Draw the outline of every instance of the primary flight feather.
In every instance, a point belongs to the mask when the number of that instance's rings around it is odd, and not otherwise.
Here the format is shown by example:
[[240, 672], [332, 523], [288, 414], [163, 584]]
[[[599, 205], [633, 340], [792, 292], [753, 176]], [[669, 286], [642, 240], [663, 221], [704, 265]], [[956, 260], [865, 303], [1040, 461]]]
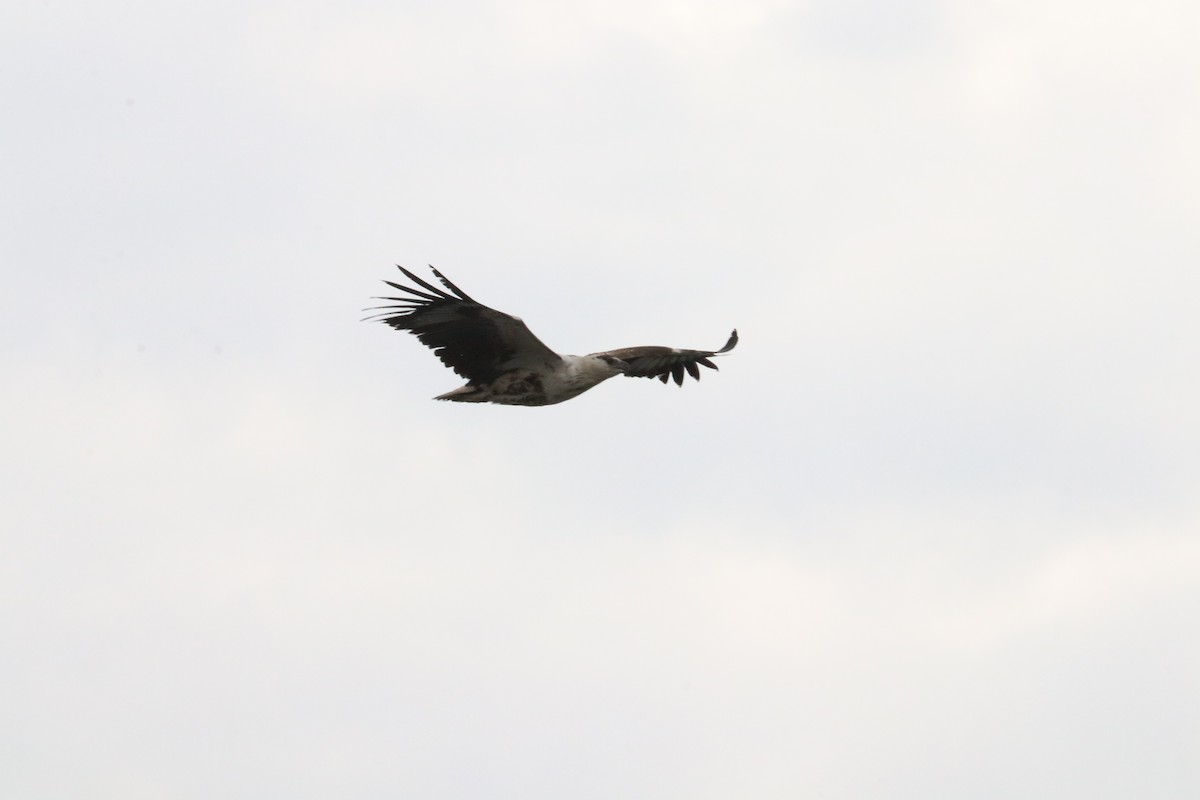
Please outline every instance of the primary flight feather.
[[613, 376], [658, 378], [665, 384], [672, 378], [682, 386], [685, 372], [699, 381], [699, 365], [717, 370], [710, 358], [731, 351], [739, 340], [735, 329], [721, 350], [695, 350], [656, 346], [631, 347], [579, 356], [557, 354], [538, 339], [521, 319], [480, 304], [431, 267], [443, 290], [397, 264], [401, 272], [419, 288], [384, 281], [405, 296], [376, 298], [394, 303], [374, 309], [383, 311], [368, 319], [381, 321], [396, 329], [413, 333], [446, 365], [468, 381], [466, 385], [434, 398], [440, 400], [538, 406], [565, 402]]

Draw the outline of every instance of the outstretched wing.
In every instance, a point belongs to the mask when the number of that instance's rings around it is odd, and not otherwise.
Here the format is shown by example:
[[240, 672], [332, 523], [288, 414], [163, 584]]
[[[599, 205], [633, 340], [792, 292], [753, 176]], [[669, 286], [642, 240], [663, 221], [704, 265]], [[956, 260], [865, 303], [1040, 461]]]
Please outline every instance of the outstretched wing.
[[735, 329], [726, 344], [720, 349], [715, 351], [691, 350], [657, 346], [633, 347], [610, 351], [595, 355], [608, 355], [616, 357], [629, 365], [630, 369], [625, 373], [627, 377], [657, 377], [665, 384], [672, 377], [679, 386], [683, 384], [685, 371], [698, 381], [700, 377], [699, 364], [715, 370], [719, 368], [710, 361], [710, 357], [726, 353], [733, 349], [739, 340]]
[[488, 383], [505, 371], [520, 366], [535, 368], [546, 367], [561, 361], [560, 357], [531, 333], [522, 320], [478, 303], [433, 268], [433, 273], [449, 291], [438, 288], [397, 264], [407, 278], [421, 288], [414, 288], [389, 281], [384, 282], [409, 296], [374, 298], [395, 303], [370, 309], [384, 311], [367, 319], [381, 321], [396, 329], [413, 333], [447, 366], [472, 383]]

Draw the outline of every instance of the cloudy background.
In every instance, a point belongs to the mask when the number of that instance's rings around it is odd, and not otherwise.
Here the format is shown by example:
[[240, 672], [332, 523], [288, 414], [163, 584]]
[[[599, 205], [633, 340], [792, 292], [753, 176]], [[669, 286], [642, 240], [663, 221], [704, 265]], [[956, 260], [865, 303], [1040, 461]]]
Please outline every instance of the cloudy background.
[[[1200, 12], [1184, 0], [637, 2], [14, 2], [0, 10], [1, 217], [0, 545], [0, 795], [16, 798], [971, 798], [1193, 798], [1200, 795], [1200, 57]], [[617, 379], [565, 405], [536, 409], [437, 404], [428, 399], [461, 383], [411, 338], [358, 320], [396, 264], [437, 266], [479, 300], [523, 316], [552, 348], [575, 353], [644, 343], [716, 348], [736, 325], [743, 343], [697, 386]]]

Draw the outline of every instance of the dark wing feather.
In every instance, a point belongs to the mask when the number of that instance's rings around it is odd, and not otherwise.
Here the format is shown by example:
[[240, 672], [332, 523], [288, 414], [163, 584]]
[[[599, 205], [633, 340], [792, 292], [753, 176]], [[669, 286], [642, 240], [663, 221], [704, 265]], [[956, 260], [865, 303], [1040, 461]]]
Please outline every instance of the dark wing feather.
[[505, 371], [517, 366], [542, 367], [555, 364], [562, 359], [531, 333], [522, 320], [478, 303], [433, 268], [433, 273], [449, 291], [437, 287], [397, 264], [401, 272], [420, 289], [388, 281], [384, 282], [409, 296], [375, 298], [394, 302], [368, 310], [384, 310], [367, 319], [381, 321], [396, 329], [413, 333], [425, 345], [431, 348], [444, 364], [472, 383], [488, 383]]
[[699, 364], [711, 369], [718, 369], [709, 357], [726, 353], [733, 349], [739, 340], [735, 329], [726, 344], [719, 350], [711, 351], [691, 350], [657, 346], [633, 347], [609, 351], [595, 355], [609, 355], [620, 359], [629, 365], [629, 369], [626, 373], [626, 377], [635, 377], [658, 378], [664, 383], [673, 378], [678, 385], [683, 385], [685, 371], [698, 381], [700, 377]]

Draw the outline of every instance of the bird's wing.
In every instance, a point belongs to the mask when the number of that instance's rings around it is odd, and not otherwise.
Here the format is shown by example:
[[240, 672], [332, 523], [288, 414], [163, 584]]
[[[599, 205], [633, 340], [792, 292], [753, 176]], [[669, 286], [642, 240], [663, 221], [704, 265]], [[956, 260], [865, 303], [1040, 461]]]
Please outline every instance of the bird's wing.
[[397, 264], [406, 277], [421, 288], [414, 288], [389, 281], [384, 282], [409, 296], [374, 298], [395, 303], [370, 309], [383, 311], [367, 319], [381, 321], [397, 329], [412, 332], [425, 345], [431, 348], [441, 361], [461, 376], [476, 384], [490, 382], [503, 372], [516, 366], [545, 367], [561, 361], [561, 357], [534, 336], [522, 320], [478, 303], [433, 268], [433, 273], [449, 291], [438, 288]]
[[739, 340], [735, 329], [726, 344], [719, 350], [709, 351], [681, 349], [658, 346], [633, 347], [609, 351], [594, 355], [608, 355], [613, 356], [627, 363], [630, 368], [625, 374], [629, 377], [659, 378], [665, 385], [672, 376], [678, 385], [683, 385], [685, 371], [698, 381], [700, 376], [699, 364], [712, 369], [717, 369], [716, 365], [710, 361], [710, 357], [726, 353], [733, 349]]

